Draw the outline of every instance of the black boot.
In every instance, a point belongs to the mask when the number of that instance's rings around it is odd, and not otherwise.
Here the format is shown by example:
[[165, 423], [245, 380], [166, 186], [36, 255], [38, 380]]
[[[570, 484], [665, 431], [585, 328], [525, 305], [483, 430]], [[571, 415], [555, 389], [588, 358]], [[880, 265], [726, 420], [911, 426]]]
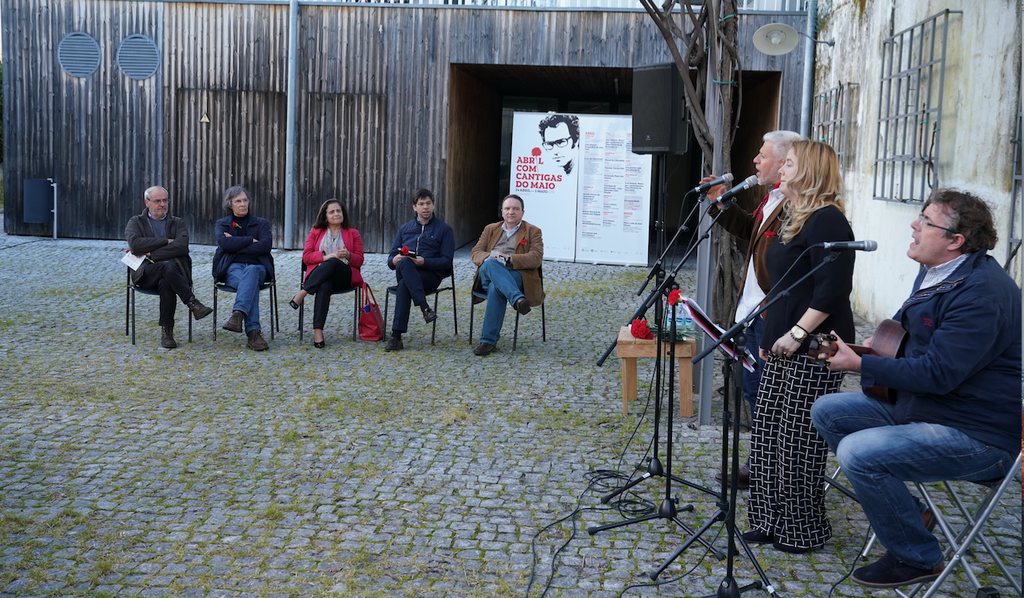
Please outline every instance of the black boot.
[[161, 326], [161, 338], [160, 347], [168, 349], [173, 349], [177, 347], [177, 345], [173, 336], [173, 327], [165, 326]]

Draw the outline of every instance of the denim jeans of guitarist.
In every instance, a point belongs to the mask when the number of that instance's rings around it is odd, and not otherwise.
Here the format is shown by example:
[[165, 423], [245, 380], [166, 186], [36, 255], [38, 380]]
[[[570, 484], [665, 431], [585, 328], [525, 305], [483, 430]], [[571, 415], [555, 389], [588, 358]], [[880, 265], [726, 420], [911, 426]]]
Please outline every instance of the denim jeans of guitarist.
[[836, 455], [843, 472], [850, 482], [875, 533], [891, 554], [904, 563], [921, 569], [932, 570], [944, 561], [938, 539], [926, 529], [920, 518], [923, 507], [904, 482], [932, 482], [957, 479], [978, 482], [986, 482], [1003, 478], [1016, 457], [976, 440], [952, 427], [927, 423], [896, 424], [891, 404], [868, 397], [861, 393], [839, 393], [821, 396], [810, 409], [815, 427]]

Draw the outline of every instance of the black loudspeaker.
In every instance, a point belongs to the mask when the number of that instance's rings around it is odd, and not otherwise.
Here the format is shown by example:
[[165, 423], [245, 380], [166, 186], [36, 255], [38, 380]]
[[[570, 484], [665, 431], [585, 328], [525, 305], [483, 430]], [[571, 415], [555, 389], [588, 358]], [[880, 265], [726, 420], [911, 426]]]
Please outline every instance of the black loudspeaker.
[[683, 83], [674, 63], [633, 68], [633, 90], [632, 151], [637, 154], [682, 154], [687, 152], [690, 125], [684, 97]]

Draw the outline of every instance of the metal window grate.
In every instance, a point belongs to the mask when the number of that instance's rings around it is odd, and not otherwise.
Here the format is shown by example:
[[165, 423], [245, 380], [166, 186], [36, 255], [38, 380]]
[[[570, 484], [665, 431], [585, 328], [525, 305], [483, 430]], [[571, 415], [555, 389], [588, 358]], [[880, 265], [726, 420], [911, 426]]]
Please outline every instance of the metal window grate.
[[93, 37], [83, 32], [73, 32], [66, 35], [61, 41], [58, 47], [58, 61], [62, 69], [71, 76], [83, 78], [92, 74], [99, 66], [101, 55], [100, 46]]
[[923, 202], [938, 183], [936, 160], [939, 150], [947, 36], [949, 15], [963, 12], [946, 10], [884, 40], [882, 52], [882, 65], [873, 193], [875, 199], [905, 202]]
[[1024, 194], [1024, 175], [1022, 175], [1022, 133], [1024, 133], [1022, 107], [1018, 98], [1018, 115], [1016, 123], [1016, 135], [1013, 140], [1014, 154], [1013, 181], [1012, 179], [1010, 215], [1008, 223], [1008, 229], [1007, 265], [1019, 250], [1024, 236], [1024, 214], [1022, 214], [1022, 202]]
[[119, 47], [116, 59], [119, 69], [128, 77], [137, 80], [142, 80], [153, 76], [159, 65], [159, 53], [155, 42], [147, 36], [135, 34], [124, 39]]
[[840, 83], [838, 86], [815, 96], [812, 108], [812, 118], [811, 135], [813, 139], [829, 144], [836, 152], [840, 166], [845, 166], [847, 154], [847, 144], [849, 128], [849, 116], [851, 112], [852, 91], [858, 84]]

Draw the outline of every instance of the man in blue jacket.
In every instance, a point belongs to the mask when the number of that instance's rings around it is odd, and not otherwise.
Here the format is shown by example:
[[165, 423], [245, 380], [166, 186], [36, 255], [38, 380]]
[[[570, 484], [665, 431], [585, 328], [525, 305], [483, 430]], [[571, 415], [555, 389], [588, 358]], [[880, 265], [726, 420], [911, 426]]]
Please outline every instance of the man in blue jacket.
[[402, 334], [407, 331], [411, 304], [416, 304], [421, 310], [425, 322], [430, 323], [436, 319], [436, 314], [427, 302], [425, 294], [435, 292], [442, 280], [451, 274], [454, 254], [453, 229], [434, 215], [435, 203], [433, 195], [428, 189], [420, 189], [413, 200], [413, 207], [416, 217], [401, 227], [392, 245], [387, 264], [396, 272], [397, 290], [391, 337], [385, 347], [385, 351], [403, 350]]
[[829, 369], [860, 372], [863, 387], [884, 386], [898, 391], [894, 406], [854, 392], [822, 396], [812, 407], [812, 421], [835, 454], [877, 536], [888, 551], [882, 559], [853, 571], [853, 580], [868, 587], [895, 587], [933, 580], [943, 571], [943, 555], [936, 537], [926, 528], [930, 517], [904, 483], [956, 479], [983, 482], [1004, 478], [1021, 448], [1021, 292], [986, 250], [994, 248], [997, 237], [989, 207], [975, 195], [951, 189], [935, 189], [917, 220], [912, 223], [912, 242], [906, 254], [923, 266], [911, 294], [894, 317], [908, 334], [902, 358], [857, 355], [841, 341]]
[[223, 329], [234, 332], [245, 332], [247, 336], [247, 346], [254, 351], [265, 351], [270, 347], [262, 336], [259, 315], [259, 288], [265, 281], [274, 279], [274, 265], [270, 254], [272, 246], [272, 235], [268, 220], [250, 214], [250, 199], [245, 187], [235, 186], [225, 190], [223, 208], [232, 215], [217, 220], [215, 231], [217, 246], [213, 260], [213, 275], [215, 279], [237, 289], [231, 317], [222, 325]]

